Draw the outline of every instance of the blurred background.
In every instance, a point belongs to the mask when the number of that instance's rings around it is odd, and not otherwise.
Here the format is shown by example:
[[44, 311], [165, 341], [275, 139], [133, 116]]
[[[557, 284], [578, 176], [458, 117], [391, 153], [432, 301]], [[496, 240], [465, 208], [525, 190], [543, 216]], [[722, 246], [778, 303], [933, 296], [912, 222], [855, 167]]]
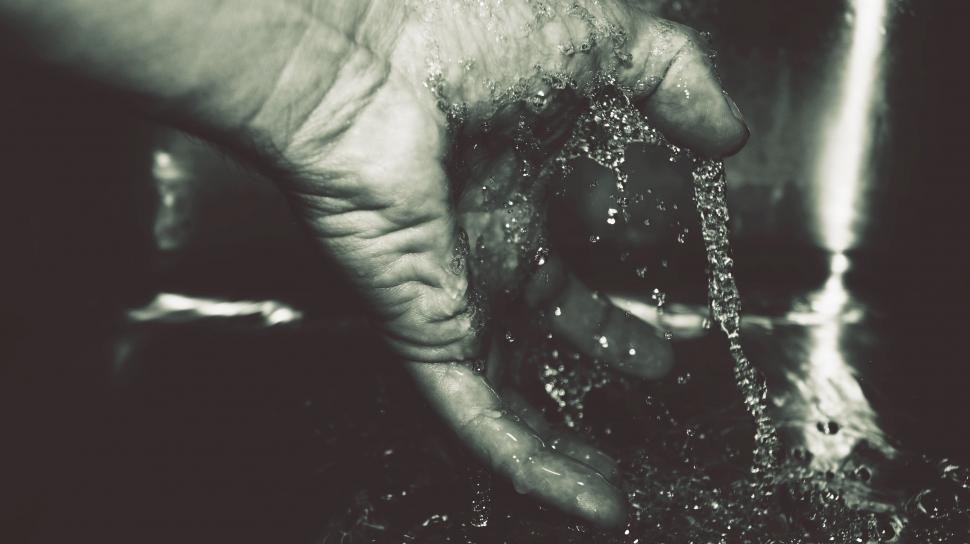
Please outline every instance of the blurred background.
[[[295, 225], [275, 187], [190, 137], [128, 116], [113, 107], [113, 99], [5, 59], [6, 82], [0, 90], [0, 154], [3, 158], [0, 380], [0, 531], [42, 543], [68, 535], [113, 539], [322, 542], [326, 535], [350, 533], [344, 522], [373, 536], [393, 525], [408, 528], [467, 492], [448, 487], [462, 473], [463, 453], [434, 425], [372, 333], [356, 299]], [[970, 462], [967, 392], [970, 382], [968, 255], [967, 97], [961, 3], [878, 0], [792, 2], [705, 0], [653, 0], [658, 14], [709, 33], [724, 86], [741, 107], [753, 134], [746, 148], [727, 162], [737, 277], [745, 302], [750, 356], [768, 375], [777, 416], [789, 434], [826, 467], [866, 442], [884, 458], [911, 451]], [[553, 240], [586, 281], [674, 335], [679, 369], [663, 389], [688, 374], [726, 377], [726, 356], [715, 369], [702, 344], [705, 293], [703, 258], [685, 163], [671, 165], [658, 150], [632, 149], [628, 160], [633, 185], [646, 194], [629, 225], [607, 225], [611, 177], [593, 164], [580, 164], [553, 205]]]

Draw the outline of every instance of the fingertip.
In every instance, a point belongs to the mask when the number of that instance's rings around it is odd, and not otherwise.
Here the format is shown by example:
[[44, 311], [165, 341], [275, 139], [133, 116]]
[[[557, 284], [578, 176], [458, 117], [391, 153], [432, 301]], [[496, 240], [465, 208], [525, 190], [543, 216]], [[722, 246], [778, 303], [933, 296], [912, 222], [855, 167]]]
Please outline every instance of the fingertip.
[[640, 99], [644, 110], [651, 122], [673, 143], [687, 147], [707, 158], [723, 158], [737, 153], [745, 144], [750, 134], [739, 108], [724, 92], [711, 64], [706, 45], [696, 32], [690, 29], [659, 20], [651, 32], [647, 33], [639, 53], [648, 57], [640, 68], [646, 73], [660, 73], [664, 75], [655, 86], [649, 87]]
[[618, 529], [626, 523], [628, 506], [626, 501], [618, 490], [611, 490], [606, 493], [581, 493], [577, 498], [578, 512], [580, 516], [597, 525], [605, 528]]
[[711, 75], [704, 75], [702, 81], [673, 85], [674, 89], [664, 89], [664, 84], [647, 103], [645, 109], [650, 120], [672, 143], [690, 148], [703, 157], [719, 159], [734, 155], [743, 148], [750, 136], [749, 128], [739, 113], [735, 114], [736, 104], [723, 92]]
[[545, 451], [536, 455], [532, 462], [512, 479], [517, 490], [529, 494], [566, 512], [577, 516], [589, 522], [605, 528], [615, 528], [623, 525], [626, 519], [628, 506], [623, 493], [599, 473], [582, 463], [554, 452]]
[[721, 153], [710, 156], [713, 158], [724, 158], [735, 154], [741, 150], [746, 144], [750, 137], [750, 130], [739, 107], [725, 91], [723, 95], [725, 103], [734, 119], [734, 123], [728, 123], [723, 132], [724, 137], [720, 144]]
[[408, 368], [433, 407], [478, 456], [500, 474], [510, 478], [515, 489], [602, 527], [615, 527], [622, 524], [626, 515], [626, 504], [623, 494], [593, 468], [548, 448], [532, 429], [501, 409], [500, 400], [482, 377], [457, 364], [409, 363]]
[[526, 424], [542, 436], [547, 442], [548, 448], [563, 454], [592, 468], [611, 481], [615, 481], [619, 474], [619, 465], [617, 461], [593, 445], [586, 442], [568, 431], [555, 431], [541, 412], [526, 401], [524, 397], [516, 391], [510, 388], [502, 391], [502, 396], [507, 406]]

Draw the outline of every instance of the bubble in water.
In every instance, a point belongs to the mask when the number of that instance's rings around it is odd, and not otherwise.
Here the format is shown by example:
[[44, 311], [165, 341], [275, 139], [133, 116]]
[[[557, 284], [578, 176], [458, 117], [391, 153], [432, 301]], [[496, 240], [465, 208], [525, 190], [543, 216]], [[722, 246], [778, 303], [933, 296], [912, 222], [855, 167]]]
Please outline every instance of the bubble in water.
[[863, 466], [859, 466], [852, 473], [854, 478], [860, 481], [864, 482], [868, 482], [871, 478], [871, 471], [867, 467]]
[[824, 434], [830, 435], [834, 435], [838, 433], [840, 429], [839, 423], [832, 421], [828, 421], [826, 422], [819, 422], [815, 425], [818, 431]]

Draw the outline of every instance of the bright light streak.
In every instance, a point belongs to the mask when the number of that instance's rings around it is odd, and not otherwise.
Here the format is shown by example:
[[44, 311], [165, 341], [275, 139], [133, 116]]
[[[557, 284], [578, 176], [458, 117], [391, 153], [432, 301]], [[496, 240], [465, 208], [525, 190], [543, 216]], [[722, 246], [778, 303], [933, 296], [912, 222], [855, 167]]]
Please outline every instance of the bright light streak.
[[[853, 30], [850, 47], [830, 125], [825, 130], [816, 182], [818, 192], [817, 225], [823, 243], [832, 253], [828, 280], [821, 290], [811, 297], [811, 309], [818, 319], [811, 331], [811, 348], [804, 370], [788, 374], [806, 402], [804, 437], [806, 447], [813, 453], [816, 466], [833, 465], [847, 456], [861, 437], [888, 454], [892, 453], [877, 422], [875, 413], [865, 396], [853, 370], [844, 358], [840, 342], [847, 315], [853, 314], [853, 305], [843, 279], [851, 264], [844, 253], [855, 244], [861, 205], [860, 193], [868, 179], [866, 171], [869, 164], [873, 105], [878, 98], [888, 0], [854, 0]], [[830, 436], [814, 429], [814, 423], [837, 422], [842, 430]]]
[[271, 300], [253, 301], [224, 300], [189, 296], [173, 293], [159, 293], [153, 301], [148, 305], [128, 311], [128, 319], [137, 322], [159, 321], [166, 322], [184, 322], [207, 318], [223, 318], [259, 316], [266, 326], [270, 326], [300, 321], [303, 316], [301, 311], [281, 302]]
[[849, 53], [834, 115], [824, 135], [823, 147], [816, 182], [819, 193], [818, 222], [821, 236], [828, 249], [836, 253], [847, 250], [854, 241], [860, 190], [866, 179], [865, 169], [868, 165], [873, 104], [882, 66], [881, 55], [884, 49], [885, 22], [888, 0], [854, 0], [853, 30]]

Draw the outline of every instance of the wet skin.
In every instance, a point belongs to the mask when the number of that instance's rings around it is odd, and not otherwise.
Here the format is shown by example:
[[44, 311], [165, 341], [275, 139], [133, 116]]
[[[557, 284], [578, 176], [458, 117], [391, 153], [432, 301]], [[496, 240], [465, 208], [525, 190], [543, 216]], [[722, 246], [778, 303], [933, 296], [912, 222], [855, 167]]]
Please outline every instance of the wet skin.
[[[547, 2], [548, 14], [538, 19], [531, 1], [507, 0], [480, 11], [478, 2], [405, 3], [397, 0], [256, 2], [69, 0], [50, 7], [25, 0], [0, 0], [0, 20], [11, 24], [32, 56], [56, 69], [68, 70], [131, 98], [136, 107], [212, 140], [237, 158], [269, 172], [292, 201], [294, 209], [324, 250], [341, 266], [364, 297], [385, 338], [408, 367], [428, 401], [475, 453], [523, 492], [602, 526], [619, 526], [625, 520], [624, 496], [607, 481], [617, 470], [612, 460], [576, 439], [554, 433], [537, 412], [498, 382], [503, 356], [494, 346], [513, 316], [560, 308], [564, 318], [548, 321], [554, 333], [625, 372], [650, 379], [666, 374], [672, 363], [669, 345], [644, 323], [596, 297], [550, 253], [540, 266], [534, 257], [543, 241], [547, 176], [524, 177], [516, 147], [520, 120], [529, 128], [530, 161], [537, 166], [554, 156], [582, 103], [571, 93], [554, 93], [534, 67], [566, 76], [580, 88], [610, 70], [652, 121], [673, 140], [710, 156], [731, 155], [747, 140], [747, 127], [712, 75], [700, 40], [689, 30], [655, 18], [619, 1], [582, 2], [599, 28], [609, 24], [625, 30], [630, 61], [619, 61], [614, 41], [602, 37], [590, 42], [591, 26], [569, 8], [577, 2]], [[464, 105], [464, 125], [452, 131], [439, 102]], [[542, 108], [527, 108], [517, 97], [550, 96]], [[515, 87], [522, 93], [504, 101], [490, 90]], [[476, 374], [464, 362], [486, 361], [486, 372]], [[469, 253], [455, 252], [461, 236], [467, 236]], [[429, 91], [429, 58], [438, 74]], [[514, 234], [504, 227], [510, 216], [518, 219]], [[560, 46], [570, 44], [580, 51], [566, 56]], [[605, 348], [593, 339], [599, 334], [611, 339]]]

